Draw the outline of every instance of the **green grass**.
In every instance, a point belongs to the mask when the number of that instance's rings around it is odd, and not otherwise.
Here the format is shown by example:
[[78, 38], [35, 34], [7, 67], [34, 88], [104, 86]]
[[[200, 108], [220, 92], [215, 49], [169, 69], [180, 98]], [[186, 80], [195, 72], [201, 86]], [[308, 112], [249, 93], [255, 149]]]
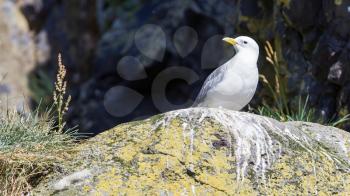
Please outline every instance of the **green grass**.
[[267, 116], [276, 119], [280, 121], [296, 121], [313, 122], [330, 126], [334, 126], [335, 127], [343, 124], [349, 121], [350, 119], [350, 114], [345, 115], [339, 118], [334, 118], [328, 121], [324, 121], [323, 119], [318, 117], [318, 116], [315, 112], [315, 110], [309, 107], [308, 104], [309, 97], [307, 96], [304, 102], [301, 98], [299, 98], [298, 107], [294, 108], [290, 108], [289, 113], [287, 113], [282, 110], [280, 110], [276, 107], [271, 107], [267, 105], [264, 105], [258, 108], [256, 113], [260, 115]]
[[350, 114], [347, 114], [343, 116], [339, 117], [335, 117], [329, 121], [325, 121], [325, 120], [316, 115], [315, 110], [309, 108], [307, 103], [308, 103], [306, 98], [306, 100], [303, 104], [300, 100], [298, 107], [290, 110], [290, 113], [286, 114], [283, 110], [279, 110], [279, 109], [275, 107], [271, 107], [267, 105], [264, 105], [258, 108], [255, 112], [256, 113], [260, 115], [265, 116], [276, 119], [276, 120], [284, 122], [287, 121], [297, 121], [312, 122], [322, 124], [328, 126], [330, 126], [342, 128], [342, 125], [349, 122], [350, 120]]
[[[40, 110], [40, 103], [37, 110], [33, 112], [21, 113], [15, 110], [6, 109], [5, 111], [0, 111], [0, 195], [27, 195], [40, 181], [40, 180], [56, 168], [59, 168], [60, 162], [70, 157], [77, 140], [76, 129], [65, 129], [66, 122], [64, 118], [69, 106], [70, 96], [66, 96], [66, 92], [67, 82], [65, 81], [66, 69], [62, 62], [61, 55], [58, 56], [58, 71], [55, 84], [55, 89], [53, 89], [53, 101], [51, 109], [46, 111]], [[47, 88], [37, 87], [44, 90]]]
[[266, 61], [272, 66], [274, 73], [273, 77], [271, 77], [269, 81], [266, 76], [262, 74], [260, 76], [260, 80], [265, 86], [269, 93], [270, 99], [271, 100], [269, 104], [263, 99], [263, 106], [258, 107], [255, 111], [257, 114], [270, 117], [280, 121], [298, 121], [313, 122], [330, 126], [340, 127], [345, 123], [349, 122], [350, 118], [350, 114], [345, 114], [340, 117], [335, 117], [327, 122], [317, 114], [314, 109], [310, 108], [309, 103], [309, 95], [305, 99], [299, 98], [297, 107], [293, 107], [291, 103], [291, 99], [287, 92], [288, 92], [288, 88], [287, 67], [280, 55], [275, 51], [270, 42], [266, 42], [265, 48], [266, 57]]
[[267, 105], [262, 106], [257, 109], [257, 113], [261, 115], [270, 117], [276, 119], [280, 121], [298, 121], [313, 122], [317, 121], [316, 115], [314, 110], [309, 108], [308, 105], [308, 98], [307, 96], [306, 101], [302, 102], [300, 97], [299, 99], [298, 106], [295, 110], [291, 109], [287, 110], [289, 111], [288, 113], [281, 109], [277, 107], [271, 107]]
[[40, 115], [36, 112], [27, 114], [20, 114], [14, 111], [10, 112], [7, 111], [0, 119], [0, 150], [5, 151], [9, 150], [11, 151], [17, 148], [20, 148], [24, 150], [29, 150], [38, 145], [43, 146], [48, 149], [54, 148], [58, 146], [61, 146], [71, 140], [70, 133], [63, 134], [53, 131], [55, 127], [54, 122], [50, 116], [49, 112]]
[[53, 170], [58, 163], [66, 158], [74, 145], [76, 140], [74, 136], [74, 131], [67, 131], [64, 133], [57, 132], [53, 118], [49, 111], [41, 115], [36, 112], [25, 114], [20, 114], [15, 111], [4, 111], [0, 117], [0, 195], [21, 195], [29, 192], [39, 181], [43, 177], [48, 173]]

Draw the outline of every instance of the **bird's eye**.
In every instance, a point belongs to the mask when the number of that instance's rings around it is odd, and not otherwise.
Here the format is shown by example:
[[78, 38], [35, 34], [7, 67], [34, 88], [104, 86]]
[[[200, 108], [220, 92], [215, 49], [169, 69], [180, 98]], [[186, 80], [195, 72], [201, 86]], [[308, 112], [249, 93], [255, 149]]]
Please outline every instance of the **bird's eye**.
[[244, 45], [245, 44], [249, 43], [247, 41], [243, 41]]

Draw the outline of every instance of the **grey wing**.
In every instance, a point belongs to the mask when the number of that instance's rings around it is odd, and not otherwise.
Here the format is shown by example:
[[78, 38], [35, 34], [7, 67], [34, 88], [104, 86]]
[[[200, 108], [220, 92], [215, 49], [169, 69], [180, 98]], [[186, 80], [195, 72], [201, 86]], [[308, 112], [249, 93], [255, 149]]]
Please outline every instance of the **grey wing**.
[[220, 66], [222, 67], [217, 68], [214, 72], [210, 74], [203, 84], [203, 85], [192, 107], [196, 107], [197, 106], [204, 100], [207, 95], [208, 92], [212, 87], [217, 85], [223, 79], [225, 70], [225, 66]]

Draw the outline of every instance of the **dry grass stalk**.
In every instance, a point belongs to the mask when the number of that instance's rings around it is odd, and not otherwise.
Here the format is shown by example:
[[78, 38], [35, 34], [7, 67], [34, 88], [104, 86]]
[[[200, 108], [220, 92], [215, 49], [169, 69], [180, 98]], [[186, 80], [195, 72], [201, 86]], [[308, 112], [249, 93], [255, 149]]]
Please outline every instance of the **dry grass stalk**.
[[264, 75], [260, 74], [259, 76], [261, 80], [268, 88], [270, 92], [274, 102], [279, 110], [285, 112], [289, 115], [289, 109], [287, 104], [286, 87], [285, 83], [283, 83], [283, 76], [281, 75], [282, 69], [281, 65], [276, 52], [269, 41], [266, 41], [266, 43], [264, 47], [266, 54], [266, 61], [270, 63], [272, 66], [274, 70], [274, 85], [271, 84]]
[[56, 76], [55, 89], [53, 93], [54, 104], [56, 108], [57, 115], [58, 121], [58, 131], [63, 131], [63, 129], [65, 125], [64, 119], [63, 119], [65, 114], [68, 110], [70, 101], [71, 101], [71, 96], [69, 95], [66, 99], [66, 92], [67, 82], [65, 81], [66, 73], [66, 69], [63, 63], [62, 62], [62, 58], [60, 53], [58, 56], [58, 72]]

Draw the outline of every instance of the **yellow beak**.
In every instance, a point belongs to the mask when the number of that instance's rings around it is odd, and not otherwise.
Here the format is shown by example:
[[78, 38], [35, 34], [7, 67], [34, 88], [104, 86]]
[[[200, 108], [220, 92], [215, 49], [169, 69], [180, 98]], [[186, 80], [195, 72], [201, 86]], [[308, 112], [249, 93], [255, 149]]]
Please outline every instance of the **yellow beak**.
[[237, 43], [235, 39], [234, 38], [226, 37], [222, 39], [224, 40], [222, 41], [224, 41], [232, 45], [236, 45]]

